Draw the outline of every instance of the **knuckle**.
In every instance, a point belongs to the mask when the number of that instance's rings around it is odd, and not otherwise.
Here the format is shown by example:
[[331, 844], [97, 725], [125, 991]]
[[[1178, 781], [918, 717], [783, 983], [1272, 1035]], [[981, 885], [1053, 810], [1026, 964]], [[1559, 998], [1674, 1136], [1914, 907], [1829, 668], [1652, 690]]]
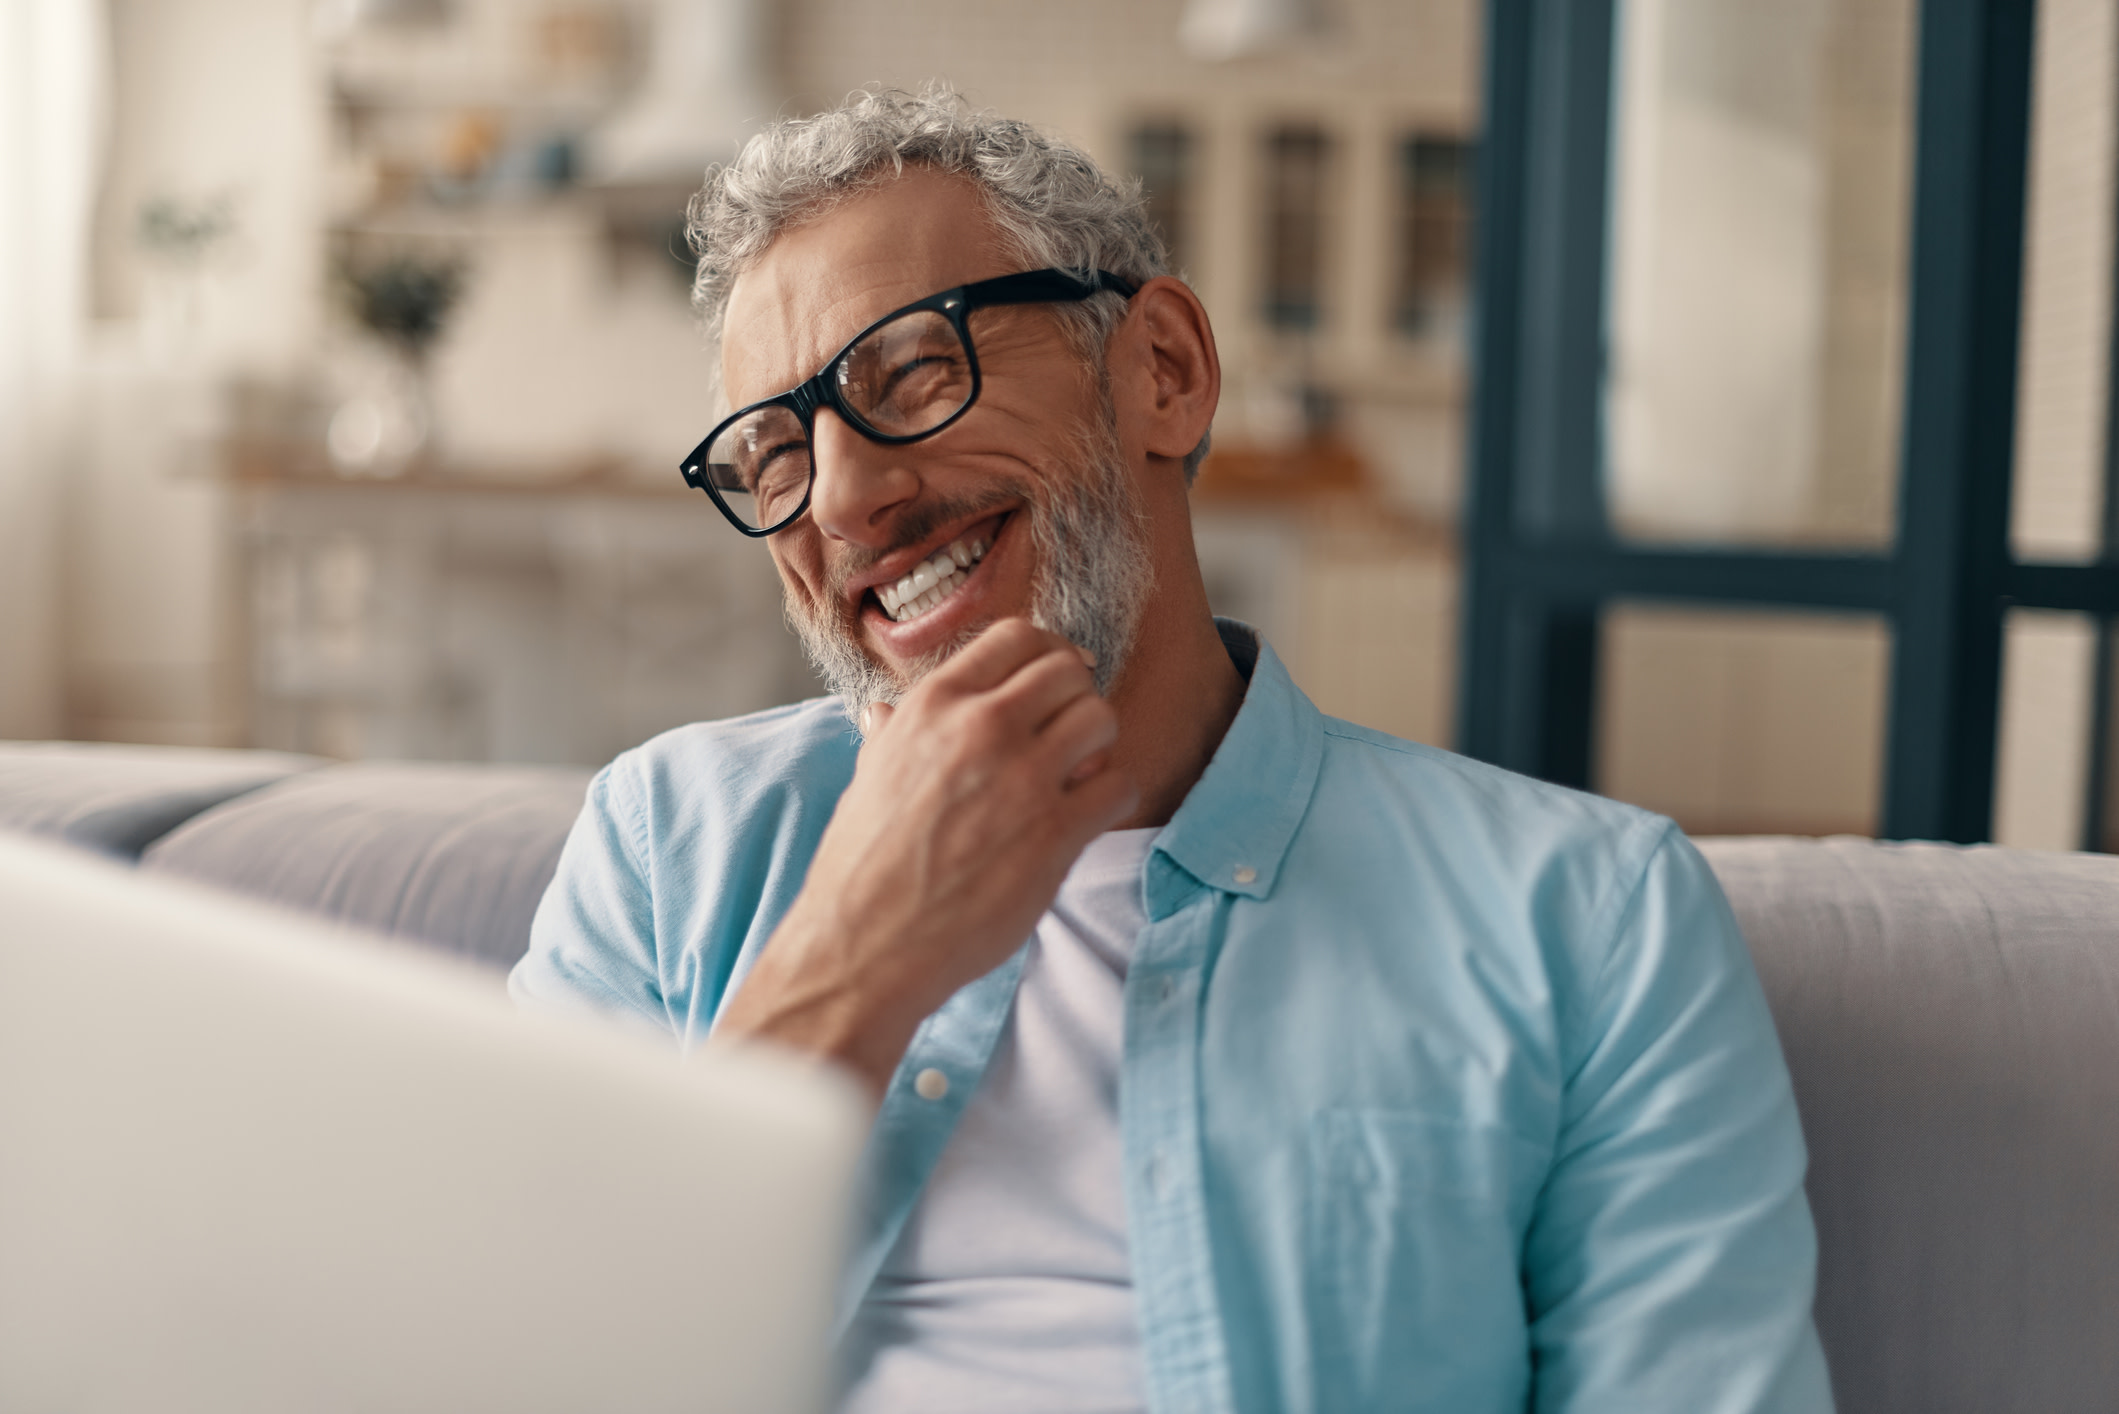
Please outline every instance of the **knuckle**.
[[1117, 711], [1107, 700], [1090, 693], [1077, 704], [1082, 729], [1085, 735], [1101, 740], [1116, 737], [1119, 724]]
[[1065, 666], [1053, 655], [1041, 655], [1026, 666], [1005, 685], [1004, 691], [1017, 698], [1047, 695], [1065, 681]]
[[923, 710], [927, 705], [939, 699], [947, 699], [955, 690], [954, 675], [947, 670], [956, 665], [951, 662], [922, 677], [901, 693], [894, 712], [901, 715], [911, 711]]
[[1009, 619], [1009, 642], [1025, 653], [1044, 653], [1053, 636], [1028, 619]]
[[1027, 619], [1016, 615], [996, 621], [992, 632], [1005, 644], [1012, 646], [1026, 646], [1035, 644], [1040, 639], [1040, 631]]
[[962, 749], [971, 754], [983, 756], [1004, 749], [1008, 735], [1007, 722], [1002, 701], [992, 694], [967, 704], [961, 722], [956, 723], [955, 730]]
[[955, 774], [955, 797], [959, 800], [974, 800], [990, 794], [995, 786], [994, 773], [984, 760], [972, 759], [960, 764]]

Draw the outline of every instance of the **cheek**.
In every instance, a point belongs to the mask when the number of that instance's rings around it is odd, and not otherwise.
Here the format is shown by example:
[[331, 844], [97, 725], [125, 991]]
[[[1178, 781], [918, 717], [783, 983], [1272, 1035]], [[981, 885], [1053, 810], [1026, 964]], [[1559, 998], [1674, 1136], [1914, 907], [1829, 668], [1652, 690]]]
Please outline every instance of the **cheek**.
[[771, 551], [784, 593], [791, 601], [800, 606], [813, 609], [823, 598], [825, 579], [821, 565], [813, 554], [805, 553], [800, 545], [783, 548], [774, 543]]
[[1098, 388], [1076, 363], [1055, 360], [1002, 393], [1001, 408], [1016, 431], [1033, 444], [1050, 450], [1062, 459], [1071, 458], [1075, 448], [1103, 419], [1103, 405]]
[[995, 408], [986, 449], [1024, 464], [1041, 476], [1073, 466], [1085, 439], [1084, 434], [1094, 425], [1094, 407], [1078, 407], [1068, 390], [1055, 390], [1056, 396], [1044, 399], [1013, 399]]

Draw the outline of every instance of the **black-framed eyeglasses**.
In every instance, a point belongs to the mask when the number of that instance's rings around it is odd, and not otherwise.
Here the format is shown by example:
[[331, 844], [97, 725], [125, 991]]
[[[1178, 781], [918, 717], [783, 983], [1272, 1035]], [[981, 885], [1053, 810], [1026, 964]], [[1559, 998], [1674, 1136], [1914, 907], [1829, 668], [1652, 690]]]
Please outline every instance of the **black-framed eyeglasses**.
[[956, 422], [976, 402], [983, 382], [968, 322], [970, 312], [983, 307], [1081, 301], [1108, 290], [1131, 298], [1139, 286], [1119, 276], [1097, 269], [1087, 281], [1060, 269], [1046, 269], [1003, 276], [940, 292], [885, 315], [858, 334], [813, 377], [794, 388], [746, 406], [727, 418], [682, 461], [685, 484], [707, 492], [730, 522], [746, 536], [763, 537], [787, 526], [808, 508], [814, 477], [811, 438], [815, 411], [827, 406], [865, 437], [883, 444], [905, 444], [936, 434]]

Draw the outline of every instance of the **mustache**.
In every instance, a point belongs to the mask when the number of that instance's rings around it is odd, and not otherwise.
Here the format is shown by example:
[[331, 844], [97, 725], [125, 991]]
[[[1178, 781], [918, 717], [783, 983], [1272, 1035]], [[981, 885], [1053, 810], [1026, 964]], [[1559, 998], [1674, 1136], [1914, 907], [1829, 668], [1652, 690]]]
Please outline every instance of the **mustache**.
[[891, 544], [880, 547], [851, 547], [831, 565], [828, 576], [831, 603], [844, 605], [850, 582], [888, 556], [930, 538], [939, 527], [956, 521], [976, 519], [1014, 504], [1022, 504], [1030, 499], [1026, 485], [1006, 478], [998, 484], [973, 495], [945, 498], [909, 509], [895, 527], [897, 532]]

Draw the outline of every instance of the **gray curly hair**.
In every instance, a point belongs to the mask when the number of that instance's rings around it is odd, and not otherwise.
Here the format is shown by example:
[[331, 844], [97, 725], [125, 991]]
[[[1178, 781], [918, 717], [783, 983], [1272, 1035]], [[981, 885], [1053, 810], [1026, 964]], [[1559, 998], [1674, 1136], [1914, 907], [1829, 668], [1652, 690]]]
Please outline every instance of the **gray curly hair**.
[[[935, 84], [914, 93], [895, 89], [859, 90], [839, 107], [807, 119], [782, 119], [750, 139], [732, 162], [709, 169], [705, 186], [689, 201], [687, 233], [698, 260], [692, 298], [711, 344], [719, 344], [731, 287], [778, 235], [915, 164], [967, 178], [977, 185], [991, 217], [1027, 268], [1060, 268], [1083, 274], [1102, 268], [1138, 283], [1170, 272], [1166, 244], [1148, 219], [1139, 179], [1110, 177], [1083, 151], [1024, 122], [975, 108], [947, 85]], [[1103, 381], [1103, 351], [1128, 306], [1125, 296], [1112, 292], [1053, 307], [1072, 344]], [[1184, 461], [1188, 484], [1209, 449], [1205, 436]]]

